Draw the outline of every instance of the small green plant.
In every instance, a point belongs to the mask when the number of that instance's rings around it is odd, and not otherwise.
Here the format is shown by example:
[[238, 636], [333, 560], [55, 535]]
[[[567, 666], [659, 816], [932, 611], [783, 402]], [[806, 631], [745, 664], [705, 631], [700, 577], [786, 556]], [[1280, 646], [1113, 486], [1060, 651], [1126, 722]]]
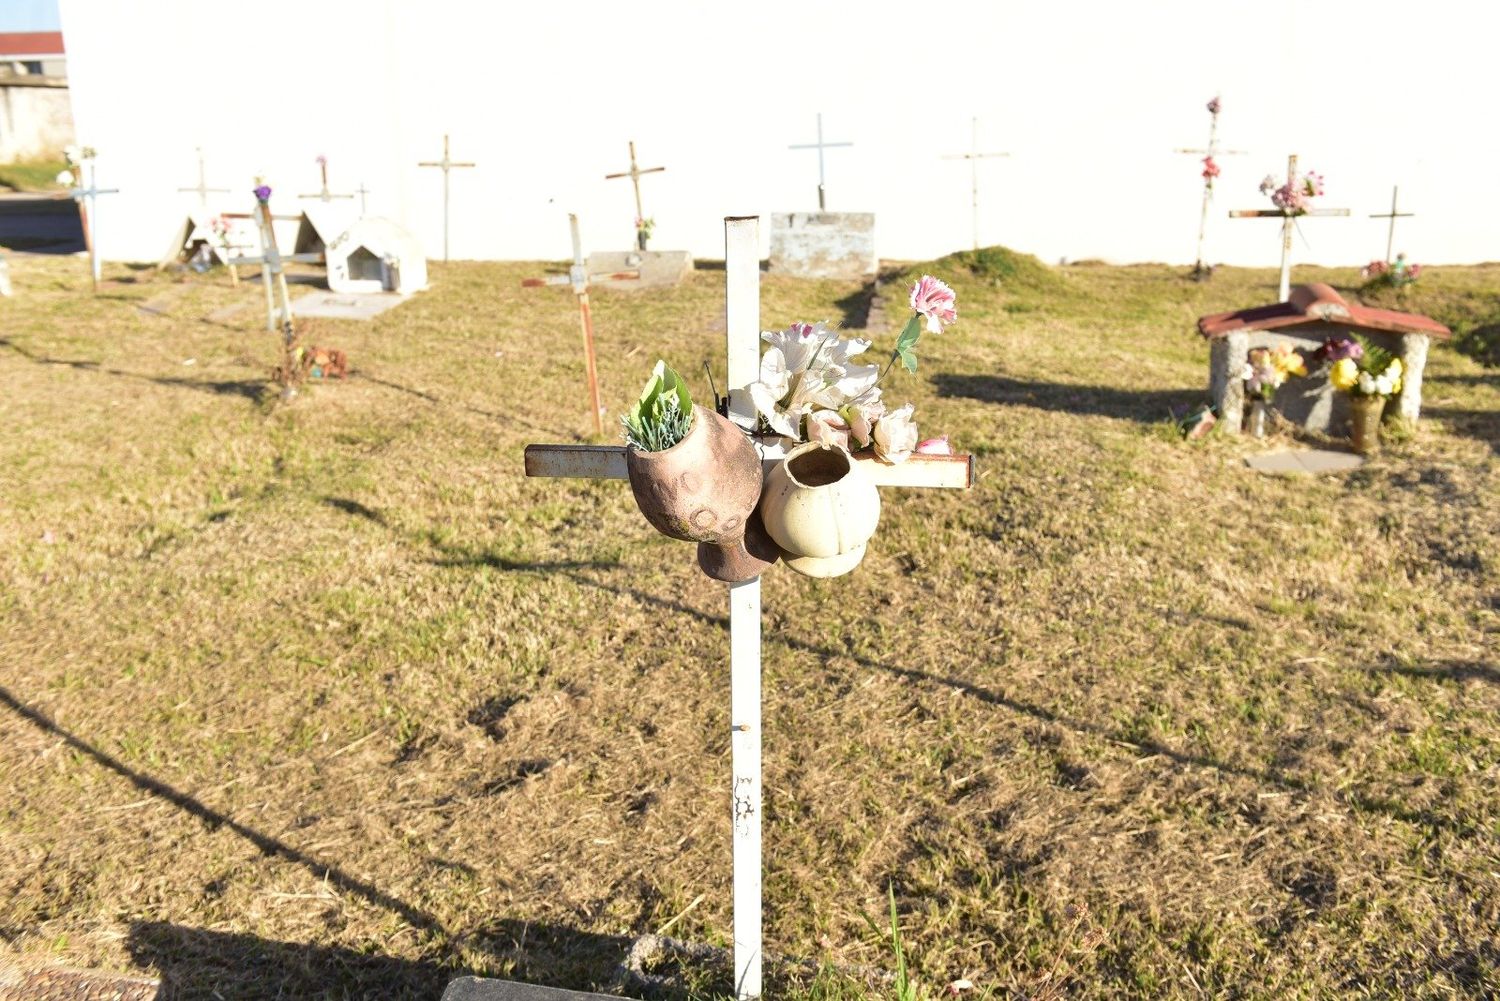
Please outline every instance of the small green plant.
[[641, 451], [662, 451], [672, 447], [684, 438], [690, 429], [692, 421], [692, 398], [679, 374], [659, 359], [636, 405], [622, 417], [625, 439], [629, 445]]
[[[911, 979], [907, 966], [900, 931], [893, 885], [888, 882], [889, 922], [889, 934], [895, 961], [895, 973], [894, 988], [896, 1001], [925, 1001], [926, 995]], [[861, 915], [877, 936], [884, 937], [885, 933], [876, 924], [872, 918], [861, 909]]]

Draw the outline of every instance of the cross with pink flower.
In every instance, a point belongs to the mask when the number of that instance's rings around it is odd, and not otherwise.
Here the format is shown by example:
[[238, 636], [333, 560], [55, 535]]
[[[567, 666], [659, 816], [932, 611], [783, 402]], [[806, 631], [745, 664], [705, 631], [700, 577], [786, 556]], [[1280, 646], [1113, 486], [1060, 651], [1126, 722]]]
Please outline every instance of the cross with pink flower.
[[[732, 775], [726, 791], [733, 805], [733, 909], [734, 977], [738, 999], [761, 997], [761, 627], [760, 574], [781, 560], [801, 575], [826, 577], [848, 572], [858, 564], [882, 514], [877, 487], [970, 488], [974, 482], [973, 457], [954, 453], [945, 436], [921, 441], [910, 401], [894, 408], [886, 401], [893, 381], [918, 370], [917, 348], [924, 335], [938, 336], [958, 320], [955, 291], [929, 274], [913, 282], [907, 299], [912, 313], [884, 361], [865, 362], [874, 343], [819, 322], [798, 322], [778, 331], [761, 331], [758, 217], [725, 218], [725, 259], [728, 401], [721, 411], [692, 404], [680, 377], [660, 361], [636, 410], [640, 423], [625, 422], [631, 447], [599, 445], [528, 445], [525, 451], [526, 476], [628, 480], [646, 521], [671, 537], [698, 541], [698, 561], [705, 574], [728, 583]], [[749, 478], [751, 515], [718, 520], [725, 536], [693, 533], [705, 515], [704, 532], [720, 514], [710, 510], [716, 480]], [[642, 426], [651, 407], [691, 428], [659, 449], [639, 443], [661, 428]], [[839, 551], [801, 551], [798, 544], [817, 534], [820, 519], [844, 522], [831, 533], [850, 545]], [[695, 497], [680, 522], [664, 517], [658, 502], [686, 494]], [[687, 455], [698, 456], [657, 482], [650, 479], [651, 462], [671, 463]], [[773, 497], [781, 504], [773, 517], [768, 503]]]
[[1274, 209], [1230, 210], [1229, 218], [1280, 218], [1282, 222], [1282, 251], [1278, 301], [1287, 302], [1290, 294], [1290, 280], [1292, 235], [1300, 216], [1350, 216], [1350, 209], [1312, 208], [1311, 200], [1324, 194], [1324, 180], [1321, 174], [1312, 171], [1299, 175], [1297, 170], [1298, 158], [1295, 153], [1288, 157], [1287, 178], [1284, 184], [1277, 186], [1275, 177], [1268, 175], [1260, 186], [1261, 192], [1271, 198]]

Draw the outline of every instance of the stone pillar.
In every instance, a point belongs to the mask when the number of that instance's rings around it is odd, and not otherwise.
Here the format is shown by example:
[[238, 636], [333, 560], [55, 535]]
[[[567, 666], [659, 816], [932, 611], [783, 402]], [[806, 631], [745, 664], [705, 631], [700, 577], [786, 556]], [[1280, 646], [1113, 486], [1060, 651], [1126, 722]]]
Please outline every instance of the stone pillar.
[[1418, 421], [1421, 405], [1423, 376], [1430, 340], [1429, 335], [1418, 333], [1408, 333], [1402, 336], [1400, 356], [1403, 369], [1401, 390], [1397, 397], [1397, 405], [1399, 416], [1412, 422]]
[[1211, 340], [1210, 395], [1222, 428], [1229, 433], [1240, 433], [1243, 419], [1244, 401], [1244, 384], [1241, 374], [1248, 359], [1249, 333], [1241, 329]]

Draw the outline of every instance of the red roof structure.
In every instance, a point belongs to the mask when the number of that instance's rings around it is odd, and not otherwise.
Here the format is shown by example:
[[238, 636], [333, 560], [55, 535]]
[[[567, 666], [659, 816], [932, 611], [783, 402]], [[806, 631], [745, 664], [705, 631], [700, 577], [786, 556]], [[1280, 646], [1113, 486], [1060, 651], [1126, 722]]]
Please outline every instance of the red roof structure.
[[1349, 303], [1326, 283], [1314, 283], [1295, 287], [1286, 302], [1200, 317], [1197, 330], [1207, 339], [1216, 339], [1241, 330], [1247, 331], [1314, 327], [1324, 324], [1386, 334], [1422, 334], [1442, 338], [1452, 337], [1450, 328], [1425, 316]]
[[0, 59], [16, 59], [25, 57], [60, 56], [65, 54], [62, 32], [0, 32]]

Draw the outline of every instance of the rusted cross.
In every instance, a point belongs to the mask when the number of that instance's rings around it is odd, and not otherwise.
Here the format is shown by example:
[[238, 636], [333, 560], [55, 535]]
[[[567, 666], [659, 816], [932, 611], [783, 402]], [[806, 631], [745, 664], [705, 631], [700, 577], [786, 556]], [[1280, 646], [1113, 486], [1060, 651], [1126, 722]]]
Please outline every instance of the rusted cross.
[[568, 276], [557, 275], [523, 280], [522, 287], [537, 287], [549, 285], [571, 285], [578, 301], [581, 328], [584, 342], [585, 364], [596, 435], [603, 435], [602, 413], [597, 374], [591, 309], [588, 294], [589, 284], [640, 279], [639, 271], [624, 271], [608, 273], [588, 274], [585, 264], [576, 214], [569, 214], [573, 259]]
[[[1229, 210], [1229, 218], [1257, 218], [1278, 217], [1282, 219], [1282, 253], [1278, 295], [1281, 302], [1288, 302], [1290, 291], [1291, 256], [1292, 235], [1298, 216], [1348, 217], [1351, 211], [1347, 209], [1308, 209], [1298, 213], [1278, 208], [1254, 210]], [[1288, 184], [1296, 185], [1298, 181], [1296, 171], [1298, 156], [1294, 153], [1288, 157]]]
[[666, 167], [638, 168], [634, 143], [630, 141], [628, 145], [630, 160], [630, 170], [623, 172], [604, 175], [606, 179], [616, 179], [628, 177], [632, 180], [636, 209], [637, 242], [639, 250], [646, 251], [649, 237], [646, 227], [646, 217], [643, 210], [639, 179], [642, 175], [665, 171]]
[[971, 180], [973, 239], [973, 249], [978, 250], [980, 245], [979, 232], [979, 207], [978, 160], [985, 158], [998, 158], [1011, 156], [1008, 152], [979, 152], [977, 137], [977, 116], [971, 119], [972, 136], [971, 141], [971, 153], [944, 155], [942, 159], [965, 159], [970, 161], [971, 169]]
[[[728, 789], [733, 838], [733, 906], [734, 976], [738, 999], [758, 998], [762, 993], [761, 746], [761, 614], [759, 577], [728, 585], [730, 620], [730, 733], [733, 772]], [[759, 248], [758, 217], [725, 218], [726, 329], [729, 396], [727, 416], [749, 435], [758, 419], [747, 387], [759, 377], [760, 355]], [[526, 476], [627, 480], [626, 447], [616, 446], [566, 445], [528, 445], [525, 451]], [[914, 455], [901, 464], [887, 465], [862, 452], [854, 457], [878, 487], [969, 488], [973, 483], [973, 458], [967, 455]], [[764, 463], [774, 465], [782, 456], [780, 440], [752, 437]]]
[[443, 258], [446, 264], [449, 259], [449, 210], [450, 198], [449, 175], [452, 168], [472, 168], [478, 166], [472, 162], [459, 162], [451, 160], [449, 149], [449, 136], [445, 133], [443, 139], [443, 158], [439, 161], [419, 162], [418, 167], [432, 167], [441, 168], [443, 173]]
[[355, 194], [334, 193], [329, 189], [328, 180], [327, 156], [321, 154], [315, 159], [320, 168], [321, 180], [321, 189], [318, 193], [298, 195], [299, 199], [318, 199], [326, 204], [336, 199], [352, 199]]
[[1391, 208], [1390, 213], [1370, 214], [1370, 218], [1386, 218], [1390, 220], [1388, 230], [1388, 239], [1385, 260], [1388, 265], [1392, 262], [1392, 254], [1395, 222], [1397, 218], [1414, 217], [1415, 213], [1400, 213], [1397, 208], [1398, 187], [1393, 186]]
[[[1231, 155], [1246, 155], [1247, 151], [1221, 148], [1217, 139], [1217, 127], [1220, 111], [1219, 97], [1215, 97], [1208, 105], [1211, 116], [1209, 139], [1204, 148], [1178, 148], [1174, 152], [1204, 157], [1205, 167], [1217, 157]], [[1206, 277], [1209, 272], [1203, 258], [1203, 251], [1208, 213], [1213, 191], [1213, 173], [1205, 169], [1203, 177], [1204, 185], [1197, 244], [1197, 255], [1193, 275], [1200, 279]]]

